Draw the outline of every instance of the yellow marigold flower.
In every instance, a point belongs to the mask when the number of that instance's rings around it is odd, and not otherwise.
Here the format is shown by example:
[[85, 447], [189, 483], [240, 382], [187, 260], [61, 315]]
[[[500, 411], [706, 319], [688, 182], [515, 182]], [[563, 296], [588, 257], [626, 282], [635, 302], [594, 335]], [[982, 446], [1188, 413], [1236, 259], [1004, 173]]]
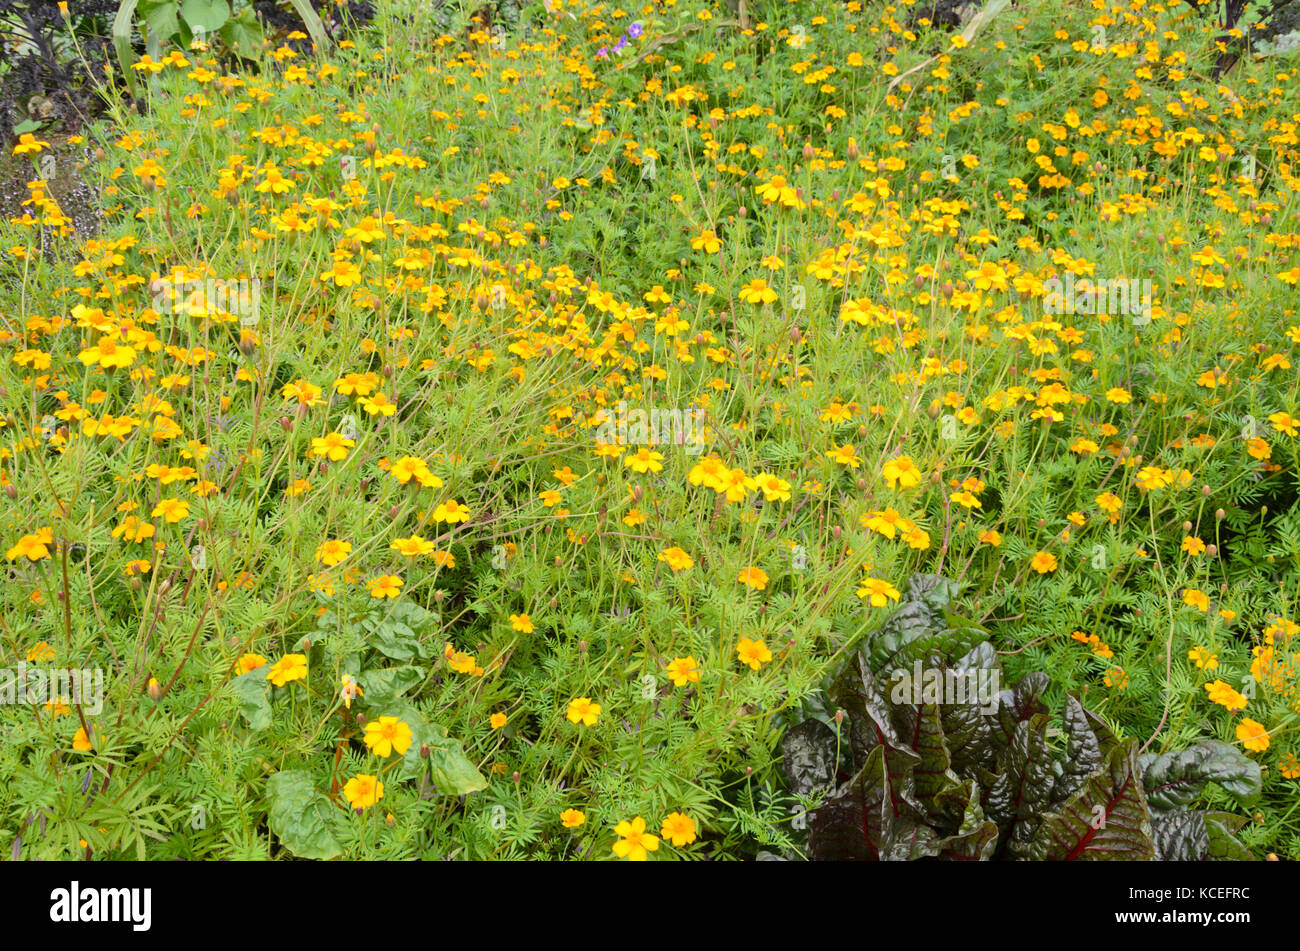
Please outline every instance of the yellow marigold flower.
[[1217, 654], [1199, 646], [1194, 646], [1188, 653], [1188, 658], [1194, 662], [1199, 669], [1211, 670], [1218, 666]]
[[455, 523], [467, 521], [470, 516], [470, 510], [452, 498], [436, 507], [433, 517], [435, 522], [442, 522]]
[[412, 535], [411, 537], [395, 539], [390, 545], [390, 549], [398, 551], [405, 557], [412, 558], [422, 555], [432, 554], [436, 549], [434, 543], [425, 539], [418, 535]]
[[636, 473], [657, 472], [662, 471], [663, 467], [661, 463], [665, 457], [660, 453], [643, 447], [634, 454], [627, 456], [624, 460], [624, 466], [632, 468]]
[[739, 660], [754, 670], [759, 670], [763, 664], [771, 661], [773, 656], [763, 640], [755, 640], [744, 638], [738, 642], [736, 650]]
[[16, 544], [6, 552], [6, 556], [8, 561], [14, 561], [21, 557], [25, 557], [33, 562], [49, 557], [50, 553], [50, 547], [54, 544], [51, 528], [42, 528], [35, 534], [23, 535]]
[[739, 582], [759, 591], [765, 590], [769, 577], [762, 569], [752, 566], [741, 570], [737, 579]]
[[353, 549], [349, 542], [332, 539], [319, 544], [315, 552], [315, 560], [327, 566], [331, 567], [346, 559]]
[[369, 593], [375, 598], [397, 598], [400, 594], [400, 590], [404, 583], [403, 579], [397, 576], [385, 574], [373, 578], [368, 584]]
[[882, 468], [882, 474], [886, 480], [890, 489], [900, 488], [904, 489], [918, 486], [922, 479], [922, 473], [908, 456], [901, 456], [895, 459], [887, 461]]
[[870, 604], [874, 607], [885, 607], [890, 600], [896, 601], [900, 600], [900, 593], [897, 588], [885, 580], [874, 578], [867, 578], [862, 581], [856, 595], [861, 598], [868, 598]]
[[570, 702], [566, 717], [572, 723], [577, 724], [581, 723], [587, 726], [595, 726], [601, 712], [601, 705], [592, 702], [590, 697], [577, 697]]
[[507, 724], [508, 720], [506, 714], [500, 712], [496, 712], [490, 715], [489, 722], [490, 727], [494, 730], [501, 729]]
[[658, 560], [666, 562], [674, 572], [689, 570], [693, 565], [693, 561], [689, 555], [679, 547], [671, 547], [659, 553]]
[[175, 524], [189, 515], [189, 504], [185, 501], [172, 498], [167, 498], [159, 501], [150, 514], [154, 517], [162, 516], [168, 523]]
[[616, 826], [615, 832], [620, 838], [613, 844], [613, 851], [620, 858], [626, 858], [632, 861], [644, 861], [647, 857], [647, 852], [657, 850], [659, 846], [659, 839], [646, 831], [645, 819], [636, 816], [631, 822], [623, 821]]
[[1037, 573], [1044, 574], [1057, 570], [1058, 562], [1055, 556], [1050, 553], [1040, 551], [1034, 555], [1031, 561], [1031, 566]]
[[570, 808], [563, 811], [560, 816], [561, 823], [566, 828], [577, 828], [585, 823], [585, 815], [581, 811]]
[[266, 666], [269, 662], [267, 658], [257, 653], [245, 653], [239, 659], [237, 663], [237, 669], [240, 675], [246, 674]]
[[355, 441], [337, 432], [332, 432], [323, 437], [312, 438], [310, 454], [316, 456], [323, 456], [334, 462], [340, 461], [346, 458], [348, 454], [348, 450], [356, 445]]
[[1211, 702], [1224, 706], [1231, 712], [1243, 710], [1247, 707], [1247, 699], [1228, 684], [1221, 680], [1216, 680], [1203, 685]]
[[696, 840], [696, 829], [694, 821], [683, 813], [673, 812], [664, 819], [661, 829], [661, 837], [667, 840], [675, 847], [680, 847], [688, 845]]
[[514, 614], [510, 615], [510, 620], [513, 630], [525, 633], [533, 633], [534, 629], [534, 625], [529, 615], [525, 614]]
[[345, 797], [353, 808], [359, 810], [364, 809], [377, 803], [384, 796], [384, 785], [374, 775], [364, 774], [358, 774], [347, 781], [344, 788]]
[[693, 656], [683, 658], [679, 657], [674, 659], [666, 665], [666, 670], [674, 686], [681, 687], [693, 682], [699, 682], [700, 678], [699, 664]]
[[1208, 612], [1210, 605], [1208, 596], [1203, 592], [1197, 589], [1190, 588], [1184, 590], [1183, 597], [1184, 603], [1203, 612]]
[[856, 448], [851, 444], [845, 444], [826, 452], [825, 455], [839, 465], [847, 466], [854, 469], [859, 468], [861, 464], [861, 460], [856, 455]]
[[394, 716], [381, 716], [367, 722], [365, 726], [364, 742], [369, 750], [376, 755], [386, 758], [394, 752], [403, 756], [412, 743], [413, 735], [409, 725]]
[[291, 682], [306, 678], [308, 673], [306, 656], [302, 654], [288, 654], [281, 658], [271, 667], [266, 676], [269, 681], [277, 687], [282, 687]]
[[1270, 739], [1267, 731], [1261, 723], [1249, 718], [1244, 718], [1236, 727], [1236, 736], [1248, 750], [1255, 752], [1262, 752], [1270, 746]]

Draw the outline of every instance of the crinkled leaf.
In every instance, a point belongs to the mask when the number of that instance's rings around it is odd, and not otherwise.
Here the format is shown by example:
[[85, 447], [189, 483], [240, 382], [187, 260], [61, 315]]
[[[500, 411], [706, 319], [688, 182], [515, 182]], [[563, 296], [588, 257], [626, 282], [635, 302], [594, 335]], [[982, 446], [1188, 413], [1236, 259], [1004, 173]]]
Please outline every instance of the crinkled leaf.
[[1032, 842], [1021, 857], [1033, 860], [1151, 860], [1155, 854], [1151, 820], [1137, 767], [1136, 743], [1112, 748], [1107, 757], [1105, 768], [1091, 775], [1076, 794], [1058, 808], [1044, 815]]
[[1072, 692], [1067, 696], [1064, 717], [1065, 732], [1067, 739], [1065, 760], [1055, 782], [1052, 797], [1053, 804], [1058, 804], [1075, 795], [1082, 787], [1087, 778], [1102, 768], [1105, 761], [1100, 744], [1091, 726], [1084, 707]]
[[269, 805], [268, 824], [284, 846], [297, 857], [309, 859], [332, 859], [341, 854], [342, 849], [331, 827], [337, 820], [337, 810], [326, 797], [316, 791], [308, 770], [282, 770], [272, 776], [268, 782]]
[[[486, 788], [487, 781], [465, 754], [460, 743], [447, 735], [445, 727], [429, 723], [410, 701], [403, 700], [393, 705], [394, 713], [384, 715], [396, 715], [409, 726], [412, 732], [412, 741], [395, 776], [396, 782], [420, 775], [427, 767], [433, 785], [440, 792], [450, 795], [464, 795]], [[430, 752], [428, 759], [420, 757], [421, 745], [428, 745]]]
[[784, 768], [791, 790], [800, 796], [810, 796], [835, 788], [838, 765], [838, 743], [834, 731], [820, 720], [810, 719], [789, 730], [782, 739], [781, 744]]
[[231, 681], [231, 685], [239, 704], [241, 714], [245, 717], [252, 730], [263, 730], [269, 728], [272, 722], [272, 713], [269, 696], [270, 686], [265, 667], [242, 675]]
[[387, 707], [409, 690], [421, 684], [426, 676], [425, 670], [417, 666], [403, 666], [368, 670], [358, 676], [357, 681], [362, 690], [362, 700], [369, 707]]
[[1216, 783], [1239, 804], [1244, 805], [1254, 801], [1261, 792], [1261, 775], [1259, 766], [1234, 747], [1219, 741], [1206, 739], [1184, 750], [1156, 755], [1146, 754], [1138, 759], [1147, 796], [1154, 809], [1175, 809], [1187, 806], [1199, 797], [1208, 783]]
[[998, 772], [994, 781], [986, 790], [983, 806], [989, 818], [997, 823], [1003, 834], [1003, 845], [1013, 858], [1020, 858], [1034, 835], [1050, 802], [1053, 779], [1053, 759], [1046, 742], [1048, 718], [1045, 714], [1036, 714], [1026, 721], [1018, 723], [1010, 745], [1000, 756]]
[[947, 859], [966, 861], [989, 861], [996, 851], [998, 837], [998, 826], [986, 817], [980, 805], [979, 788], [975, 780], [969, 780], [962, 789], [965, 800], [961, 823], [956, 833], [941, 840], [938, 845], [940, 857]]
[[871, 753], [861, 771], [820, 808], [812, 814], [809, 842], [810, 855], [816, 860], [866, 860], [871, 861], [910, 860], [937, 855], [942, 839], [914, 806], [895, 791], [905, 783], [906, 776], [897, 775], [898, 759], [886, 756], [885, 747], [877, 746]]
[[1245, 817], [1222, 812], [1205, 813], [1205, 826], [1209, 839], [1208, 851], [1205, 857], [1213, 861], [1256, 861], [1257, 857], [1236, 838], [1235, 833], [1248, 822]]
[[1042, 698], [1050, 684], [1050, 679], [1045, 673], [1035, 672], [1027, 675], [1010, 689], [1001, 691], [998, 698], [998, 711], [992, 727], [992, 741], [1000, 747], [1007, 747], [1016, 735], [1019, 725], [1035, 716], [1046, 714], [1048, 710]]
[[832, 690], [831, 700], [846, 712], [849, 725], [849, 738], [854, 766], [860, 768], [875, 747], [883, 741], [894, 747], [902, 747], [903, 743], [893, 724], [890, 709], [880, 684], [861, 654], [853, 656]]

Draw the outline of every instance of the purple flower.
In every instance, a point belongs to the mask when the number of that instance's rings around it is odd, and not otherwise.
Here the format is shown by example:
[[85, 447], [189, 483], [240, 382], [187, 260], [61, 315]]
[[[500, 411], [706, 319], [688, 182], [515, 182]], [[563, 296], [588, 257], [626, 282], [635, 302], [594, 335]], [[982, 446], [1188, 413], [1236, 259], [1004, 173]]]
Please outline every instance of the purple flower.
[[643, 28], [639, 22], [635, 22], [627, 29], [627, 35], [633, 39], [639, 38], [643, 32]]
[[623, 51], [628, 45], [626, 37], [621, 37], [614, 48], [614, 52], [618, 53]]
[[608, 54], [608, 48], [602, 47], [595, 54], [596, 58], [605, 58]]

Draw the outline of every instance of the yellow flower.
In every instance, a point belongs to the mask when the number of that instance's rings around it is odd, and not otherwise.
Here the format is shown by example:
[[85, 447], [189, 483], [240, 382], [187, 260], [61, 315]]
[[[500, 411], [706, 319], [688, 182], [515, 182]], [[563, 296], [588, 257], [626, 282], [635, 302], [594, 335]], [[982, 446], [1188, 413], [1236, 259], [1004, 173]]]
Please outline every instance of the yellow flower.
[[681, 687], [693, 682], [700, 682], [699, 664], [693, 656], [683, 658], [674, 658], [666, 667], [667, 672], [674, 686]]
[[404, 755], [412, 743], [412, 732], [409, 725], [394, 716], [381, 716], [367, 722], [365, 726], [364, 742], [369, 750], [376, 755], [385, 758], [395, 752], [399, 755]]
[[453, 523], [467, 521], [470, 516], [470, 510], [458, 503], [454, 498], [437, 506], [433, 515], [434, 521]]
[[237, 668], [240, 675], [246, 674], [266, 666], [269, 662], [267, 658], [257, 653], [246, 653], [239, 658], [237, 664]]
[[890, 489], [900, 488], [904, 489], [914, 487], [920, 484], [922, 476], [920, 471], [908, 456], [901, 456], [896, 459], [887, 461], [882, 468], [882, 474], [886, 480]]
[[857, 591], [857, 596], [861, 598], [869, 598], [870, 604], [874, 607], [885, 607], [890, 600], [896, 601], [900, 600], [900, 593], [898, 589], [885, 580], [873, 578], [867, 578], [862, 581], [861, 586]]
[[678, 547], [673, 547], [660, 552], [658, 560], [666, 562], [674, 572], [689, 570], [693, 565], [693, 561], [685, 551]]
[[500, 712], [496, 712], [490, 715], [489, 721], [490, 727], [495, 730], [503, 728], [507, 724], [508, 720], [506, 714]]
[[737, 645], [736, 651], [740, 661], [754, 670], [759, 670], [763, 663], [770, 662], [773, 656], [763, 640], [752, 640], [748, 638], [742, 638]]
[[694, 822], [691, 818], [680, 812], [673, 812], [666, 817], [661, 828], [661, 837], [671, 842], [674, 847], [680, 847], [688, 845], [696, 840], [696, 830]]
[[169, 523], [174, 524], [189, 515], [189, 504], [183, 500], [170, 498], [161, 499], [150, 514], [155, 517], [161, 516]]
[[760, 591], [765, 590], [769, 577], [762, 569], [755, 567], [747, 567], [740, 572], [737, 580], [741, 583], [754, 589]]
[[404, 583], [400, 577], [386, 574], [373, 578], [368, 584], [369, 593], [375, 598], [395, 598], [399, 596], [401, 587]]
[[1184, 590], [1183, 597], [1184, 603], [1203, 612], [1208, 612], [1210, 605], [1208, 596], [1203, 592], [1197, 589], [1190, 588]]
[[52, 528], [43, 528], [36, 533], [22, 536], [16, 544], [8, 550], [6, 557], [9, 561], [13, 561], [21, 557], [25, 557], [34, 562], [49, 557], [50, 553], [50, 548], [53, 544]]
[[346, 559], [353, 549], [350, 543], [337, 540], [327, 540], [317, 547], [315, 554], [315, 560], [331, 567]]
[[279, 688], [290, 682], [306, 678], [308, 672], [306, 656], [301, 654], [287, 654], [274, 664], [267, 674], [267, 679]]
[[589, 697], [574, 698], [570, 703], [566, 716], [569, 721], [575, 724], [581, 723], [587, 726], [595, 725], [601, 713], [601, 705], [592, 702]]
[[509, 617], [513, 630], [525, 633], [533, 633], [535, 627], [528, 614], [513, 614]]
[[313, 438], [311, 444], [311, 455], [327, 457], [331, 461], [336, 462], [345, 459], [348, 454], [348, 449], [356, 445], [355, 441], [336, 432], [328, 434], [324, 437]]
[[1040, 551], [1034, 555], [1031, 561], [1031, 567], [1040, 574], [1048, 573], [1056, 570], [1058, 566], [1058, 562], [1055, 556], [1050, 553]]
[[344, 794], [353, 808], [360, 810], [373, 805], [383, 798], [384, 792], [384, 785], [373, 775], [359, 774], [348, 780], [344, 788]]
[[1236, 736], [1248, 750], [1255, 752], [1262, 752], [1269, 747], [1270, 741], [1267, 730], [1258, 722], [1249, 718], [1245, 718], [1236, 726]]
[[615, 833], [621, 838], [613, 844], [613, 852], [620, 858], [626, 858], [632, 861], [644, 861], [647, 857], [647, 852], [657, 850], [659, 846], [659, 839], [646, 831], [646, 824], [644, 818], [636, 817], [631, 822], [623, 821], [616, 826]]
[[585, 823], [585, 815], [581, 811], [570, 808], [563, 811], [560, 816], [562, 825], [566, 828], [577, 828]]

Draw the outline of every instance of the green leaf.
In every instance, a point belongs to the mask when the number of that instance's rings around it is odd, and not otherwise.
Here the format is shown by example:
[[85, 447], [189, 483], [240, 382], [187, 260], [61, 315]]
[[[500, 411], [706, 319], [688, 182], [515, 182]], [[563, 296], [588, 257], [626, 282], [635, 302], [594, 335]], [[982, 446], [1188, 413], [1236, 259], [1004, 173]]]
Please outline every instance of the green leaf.
[[178, 17], [178, 4], [173, 0], [165, 2], [159, 2], [144, 3], [139, 8], [144, 17], [146, 27], [150, 36], [160, 43], [166, 42], [181, 31], [181, 27]]
[[1187, 806], [1199, 797], [1208, 783], [1216, 783], [1240, 805], [1250, 804], [1260, 795], [1262, 780], [1259, 766], [1234, 747], [1219, 741], [1206, 739], [1184, 750], [1157, 755], [1147, 754], [1138, 759], [1145, 789], [1152, 806], [1157, 809], [1175, 809]]
[[248, 722], [251, 729], [256, 731], [269, 728], [272, 721], [272, 714], [269, 696], [270, 683], [267, 679], [265, 668], [249, 672], [234, 679], [231, 684], [240, 706], [240, 712]]
[[[407, 700], [390, 705], [390, 711], [382, 715], [395, 715], [412, 730], [412, 742], [404, 756], [402, 765], [396, 772], [396, 782], [420, 775], [428, 767], [434, 787], [440, 792], [450, 795], [464, 795], [486, 788], [487, 781], [465, 754], [460, 743], [449, 737], [445, 728], [440, 725], [428, 723], [416, 707]], [[421, 746], [429, 746], [430, 754], [426, 761], [420, 755]]]
[[406, 692], [423, 682], [426, 676], [424, 668], [409, 665], [365, 671], [357, 679], [363, 692], [362, 699], [367, 706], [376, 708], [389, 706]]
[[326, 797], [317, 791], [307, 770], [282, 770], [272, 776], [268, 782], [268, 792], [271, 800], [268, 821], [270, 828], [289, 851], [300, 858], [329, 860], [342, 854], [342, 849], [331, 827], [337, 821], [336, 810]]
[[261, 48], [265, 38], [261, 24], [251, 7], [245, 7], [238, 16], [231, 18], [219, 32], [222, 40], [229, 47], [244, 55], [251, 55]]
[[218, 30], [230, 19], [230, 8], [225, 0], [182, 0], [180, 7], [180, 15], [191, 30], [200, 29], [210, 33]]
[[14, 134], [19, 135], [26, 133], [33, 132], [42, 127], [43, 123], [33, 119], [27, 119], [13, 127]]
[[1136, 742], [1110, 749], [1105, 769], [1091, 775], [1078, 793], [1058, 809], [1045, 814], [1029, 847], [1022, 857], [1034, 860], [1088, 860], [1109, 859], [1146, 861], [1156, 856], [1152, 824], [1137, 765]]

